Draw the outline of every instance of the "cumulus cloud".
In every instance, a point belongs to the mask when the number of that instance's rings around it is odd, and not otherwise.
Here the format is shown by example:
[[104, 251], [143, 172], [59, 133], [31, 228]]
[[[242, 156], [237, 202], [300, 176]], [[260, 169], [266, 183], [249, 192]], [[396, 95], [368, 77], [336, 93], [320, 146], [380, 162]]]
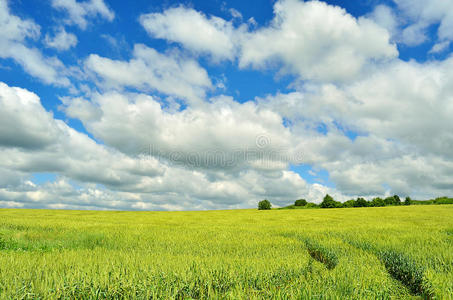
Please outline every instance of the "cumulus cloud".
[[[0, 81], [0, 146], [17, 146], [26, 149], [31, 149], [42, 148], [56, 141], [56, 131], [53, 125], [53, 118], [51, 114], [43, 110], [38, 97], [34, 94], [22, 89], [16, 88], [11, 88]], [[17, 125], [12, 127], [11, 124]]]
[[[182, 6], [140, 16], [139, 21], [151, 37], [165, 39], [188, 50], [180, 49], [173, 44], [165, 52], [135, 43], [130, 59], [123, 60], [92, 54], [81, 60], [85, 71], [79, 78], [90, 82], [79, 82], [84, 95], [61, 97], [61, 110], [67, 117], [80, 120], [88, 133], [80, 133], [45, 110], [36, 94], [0, 83], [0, 206], [26, 207], [110, 209], [209, 209], [255, 207], [257, 201], [267, 198], [277, 206], [302, 197], [318, 203], [327, 192], [340, 201], [356, 196], [371, 196], [394, 193], [422, 198], [453, 194], [453, 165], [450, 150], [453, 146], [452, 102], [453, 58], [422, 63], [397, 60], [398, 52], [393, 42], [415, 45], [428, 38], [426, 28], [439, 22], [438, 38], [430, 53], [440, 53], [450, 48], [448, 1], [432, 4], [397, 0], [397, 10], [380, 4], [366, 16], [355, 18], [339, 7], [316, 1], [281, 0], [275, 3], [273, 20], [260, 27], [243, 23], [239, 12], [231, 11], [235, 18], [229, 21]], [[224, 95], [206, 96], [216, 88], [207, 72], [195, 58], [205, 54], [217, 64], [228, 59], [242, 68], [271, 69], [295, 75], [297, 80], [290, 85], [292, 92], [271, 94], [242, 104]], [[33, 21], [21, 19], [11, 14], [4, 2], [0, 2], [0, 22], [4, 29], [0, 34], [0, 57], [13, 59], [31, 74], [48, 83], [64, 85], [66, 71], [58, 59], [44, 57], [38, 49], [27, 47], [27, 41], [39, 39], [41, 29]], [[53, 7], [69, 12], [70, 22], [86, 29], [90, 17], [99, 16], [111, 21], [115, 14], [101, 1], [53, 0]], [[300, 163], [311, 165], [316, 170], [327, 170], [333, 187], [308, 183], [288, 167]], [[60, 51], [77, 43], [62, 27], [54, 36], [46, 35], [44, 42]], [[30, 175], [42, 172], [57, 174], [55, 182], [34, 184]], [[405, 16], [406, 23], [400, 21], [401, 14]]]
[[[182, 44], [186, 48], [196, 52], [208, 54], [217, 59], [231, 59], [238, 57], [240, 67], [265, 68], [269, 66], [282, 66], [282, 72], [295, 74], [302, 79], [336, 81], [347, 81], [357, 76], [365, 65], [371, 61], [391, 59], [398, 55], [397, 47], [389, 42], [390, 36], [385, 27], [379, 26], [369, 18], [364, 17], [356, 19], [341, 8], [318, 1], [281, 0], [274, 4], [274, 18], [270, 25], [251, 31], [247, 23], [235, 28], [232, 22], [213, 16], [208, 17], [201, 13], [189, 8], [181, 7], [172, 8], [160, 13], [141, 15], [140, 22], [152, 37], [161, 38]], [[385, 12], [379, 13], [381, 20], [391, 23], [390, 16], [384, 16]]]
[[234, 42], [237, 32], [232, 23], [221, 18], [213, 16], [207, 17], [204, 14], [193, 9], [180, 6], [181, 7], [171, 8], [161, 13], [155, 13], [145, 14], [140, 17], [140, 23], [152, 37], [156, 38], [165, 39], [174, 42], [183, 44], [185, 48], [192, 50], [192, 51], [211, 55], [216, 59], [230, 59], [234, 58], [235, 46]]
[[51, 113], [47, 112], [42, 106], [37, 95], [26, 90], [8, 86], [1, 82], [0, 87], [0, 106], [1, 120], [7, 124], [2, 124], [0, 134], [1, 166], [8, 169], [23, 172], [55, 172], [83, 182], [94, 182], [112, 186], [121, 184], [126, 186], [136, 179], [137, 173], [141, 173], [154, 176], [162, 172], [156, 161], [151, 159], [141, 162], [99, 145], [87, 136], [78, 132], [59, 120], [54, 119]]
[[382, 27], [388, 30], [390, 34], [394, 39], [398, 37], [399, 31], [400, 23], [396, 14], [393, 9], [386, 5], [380, 4], [382, 5], [377, 5], [374, 9], [368, 16], [371, 19], [377, 24]]
[[40, 35], [40, 27], [31, 20], [24, 20], [16, 16], [11, 14], [6, 1], [0, 1], [0, 25], [2, 29], [0, 32], [0, 58], [8, 59], [12, 59], [18, 64], [22, 66], [25, 71], [31, 75], [40, 79], [45, 83], [65, 86], [69, 86], [69, 79], [58, 73], [63, 71], [64, 66], [60, 60], [55, 57], [47, 58], [36, 48], [26, 46], [27, 39], [36, 40]]
[[[182, 156], [207, 149], [220, 149], [224, 151], [233, 151], [238, 147], [260, 149], [255, 140], [255, 133], [267, 130], [274, 143], [285, 145], [286, 141], [278, 131], [284, 130], [278, 120], [278, 116], [270, 112], [259, 112], [253, 104], [245, 104], [236, 108], [238, 115], [232, 113], [231, 106], [240, 104], [218, 99], [207, 111], [194, 111], [172, 115], [163, 111], [159, 104], [147, 95], [111, 94], [99, 95], [94, 99], [100, 114], [81, 112], [91, 105], [81, 98], [63, 100], [72, 111], [67, 114], [77, 114], [93, 132], [105, 141], [106, 145], [99, 144], [87, 136], [73, 129], [63, 122], [56, 119], [40, 105], [39, 97], [24, 89], [10, 87], [2, 83], [0, 91], [1, 106], [0, 110], [5, 116], [19, 110], [23, 115], [8, 118], [9, 128], [22, 128], [21, 122], [27, 117], [31, 121], [23, 131], [11, 132], [20, 137], [35, 142], [26, 144], [20, 139], [11, 139], [11, 134], [6, 130], [0, 132], [0, 174], [10, 174], [6, 177], [0, 176], [0, 196], [3, 206], [14, 207], [78, 208], [93, 209], [180, 209], [234, 208], [255, 206], [256, 202], [267, 195], [277, 205], [286, 204], [288, 198], [317, 192], [319, 188], [307, 184], [298, 174], [286, 170], [286, 164], [264, 170], [262, 165], [244, 163], [250, 157], [237, 162], [242, 168], [214, 168], [209, 165], [191, 165], [188, 160], [171, 161], [172, 157], [163, 157], [152, 152], [143, 151], [138, 153], [127, 147], [131, 144], [152, 143], [168, 154], [176, 146]], [[57, 181], [38, 185], [26, 180], [32, 173], [58, 173]], [[246, 130], [241, 133], [239, 127]]]
[[[129, 155], [136, 155], [142, 151], [164, 158], [178, 164], [204, 168], [230, 169], [250, 167], [272, 170], [285, 169], [288, 162], [296, 159], [297, 155], [291, 153], [290, 131], [283, 126], [281, 117], [269, 110], [259, 109], [252, 103], [239, 104], [228, 97], [213, 98], [211, 103], [202, 106], [190, 107], [180, 112], [170, 112], [162, 108], [161, 104], [152, 97], [140, 94], [123, 94], [116, 92], [93, 96], [92, 101], [66, 100], [66, 111], [70, 116], [80, 118], [88, 130], [97, 138]], [[98, 117], [93, 119], [94, 110]]]
[[274, 7], [275, 16], [270, 26], [263, 28], [251, 33], [244, 38], [240, 60], [240, 67], [250, 66], [260, 68], [276, 62], [283, 64], [283, 71], [299, 75], [303, 79], [330, 81], [345, 81], [355, 78], [360, 72], [366, 63], [371, 60], [390, 59], [396, 57], [398, 53], [396, 46], [389, 43], [389, 35], [387, 31], [369, 19], [363, 18], [357, 19], [347, 13], [344, 9], [318, 1], [303, 2], [295, 0], [284, 0], [276, 3]]
[[70, 24], [75, 24], [82, 29], [86, 29], [88, 22], [87, 18], [92, 18], [98, 16], [108, 20], [108, 21], [112, 21], [115, 16], [114, 12], [105, 4], [103, 0], [88, 0], [81, 2], [74, 0], [52, 0], [52, 6], [56, 9], [65, 11], [69, 17], [66, 21]]
[[113, 60], [93, 54], [88, 57], [85, 62], [85, 67], [90, 71], [96, 74], [103, 81], [99, 83], [107, 88], [130, 87], [155, 91], [193, 101], [198, 101], [204, 96], [206, 89], [212, 88], [212, 84], [206, 71], [195, 60], [186, 58], [177, 52], [162, 54], [153, 49], [141, 44], [135, 44], [133, 52], [133, 58], [128, 61]]
[[69, 49], [77, 45], [78, 40], [76, 36], [75, 35], [71, 33], [67, 33], [64, 28], [60, 27], [57, 31], [53, 37], [52, 37], [48, 34], [46, 34], [45, 39], [44, 41], [47, 47], [54, 48], [60, 51], [68, 50]]
[[[448, 83], [452, 80], [453, 58], [440, 62], [434, 61], [423, 64], [412, 62], [395, 61], [380, 68], [350, 85], [338, 86], [327, 84], [315, 85], [300, 91], [287, 94], [279, 94], [268, 99], [260, 99], [259, 103], [293, 121], [293, 132], [302, 138], [298, 148], [305, 150], [307, 162], [328, 170], [331, 180], [335, 183], [338, 190], [346, 194], [362, 193], [366, 195], [381, 194], [388, 192], [417, 195], [421, 197], [430, 197], [453, 193], [452, 176], [452, 161], [449, 149], [453, 146], [453, 136], [447, 128], [453, 128], [450, 116], [453, 112], [451, 102], [453, 91]], [[311, 134], [308, 130], [322, 124], [328, 129], [326, 134]], [[346, 136], [349, 131], [360, 135], [353, 138]]]
[[435, 0], [429, 1], [415, 0], [394, 0], [398, 7], [398, 9], [404, 17], [408, 19], [408, 25], [402, 30], [402, 42], [411, 46], [415, 46], [423, 43], [428, 39], [427, 32], [429, 27], [434, 24], [439, 24], [437, 35], [439, 41], [453, 41], [453, 1], [449, 0]]
[[448, 50], [450, 46], [451, 42], [449, 41], [444, 41], [442, 42], [437, 43], [430, 49], [429, 53], [433, 53], [435, 54], [444, 52]]

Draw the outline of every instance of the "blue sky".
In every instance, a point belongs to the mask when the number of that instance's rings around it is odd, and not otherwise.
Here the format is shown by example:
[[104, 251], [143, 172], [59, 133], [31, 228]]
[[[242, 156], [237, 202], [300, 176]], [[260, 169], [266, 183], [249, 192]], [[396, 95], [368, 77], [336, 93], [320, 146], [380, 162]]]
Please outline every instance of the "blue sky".
[[[453, 15], [449, 13], [452, 1], [307, 1], [140, 1], [54, 0], [35, 2], [1, 0], [0, 22], [6, 30], [0, 37], [0, 80], [3, 84], [0, 111], [5, 117], [0, 134], [0, 150], [7, 159], [0, 167], [0, 206], [21, 207], [120, 209], [204, 209], [253, 207], [258, 199], [269, 198], [278, 206], [302, 197], [317, 202], [327, 191], [342, 200], [357, 196], [371, 197], [393, 193], [423, 198], [446, 194], [453, 190], [450, 184], [452, 158], [443, 150], [453, 142], [447, 130], [451, 124], [446, 114], [452, 108], [449, 88]], [[214, 152], [235, 160], [232, 165], [212, 164], [206, 158]], [[140, 150], [151, 145], [156, 153], [144, 158]], [[264, 147], [257, 139], [266, 136]], [[431, 175], [433, 167], [441, 171]], [[44, 200], [41, 194], [56, 200]]]

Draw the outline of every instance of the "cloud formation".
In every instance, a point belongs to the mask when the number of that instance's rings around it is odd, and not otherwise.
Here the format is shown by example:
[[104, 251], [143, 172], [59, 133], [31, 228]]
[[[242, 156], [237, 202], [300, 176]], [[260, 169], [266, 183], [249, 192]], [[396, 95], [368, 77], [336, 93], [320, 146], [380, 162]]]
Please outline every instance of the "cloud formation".
[[65, 11], [70, 18], [66, 19], [66, 23], [70, 24], [74, 24], [78, 26], [83, 30], [87, 28], [88, 24], [88, 19], [93, 18], [97, 16], [101, 17], [109, 21], [113, 20], [115, 16], [114, 12], [105, 4], [103, 0], [88, 0], [80, 2], [73, 0], [52, 0], [51, 4], [55, 9]]
[[61, 27], [56, 31], [53, 37], [48, 34], [46, 34], [45, 39], [44, 41], [47, 47], [49, 47], [57, 49], [58, 51], [62, 51], [67, 50], [77, 45], [78, 40], [76, 36], [74, 34], [66, 32], [64, 28]]
[[[265, 22], [245, 21], [239, 10], [225, 8], [234, 19], [226, 19], [181, 5], [150, 13], [143, 11], [137, 14], [134, 30], [142, 30], [136, 36], [102, 31], [100, 39], [107, 47], [87, 47], [81, 33], [91, 35], [89, 25], [96, 18], [107, 20], [105, 28], [117, 28], [121, 16], [102, 1], [53, 0], [51, 5], [69, 16], [42, 29], [35, 21], [13, 14], [5, 1], [0, 1], [0, 58], [13, 61], [30, 75], [41, 80], [39, 84], [23, 80], [19, 85], [12, 76], [0, 82], [0, 206], [93, 209], [141, 209], [164, 210], [238, 208], [255, 207], [257, 202], [267, 197], [275, 205], [285, 205], [298, 198], [319, 202], [327, 192], [339, 201], [358, 196], [372, 197], [396, 193], [421, 198], [453, 194], [452, 124], [453, 104], [453, 59], [450, 54], [450, 1], [414, 2], [395, 0], [395, 7], [379, 4], [360, 16], [353, 16], [342, 8], [319, 1], [280, 0], [274, 3], [272, 17]], [[257, 76], [259, 83], [249, 89], [254, 92], [262, 88], [270, 93], [242, 103], [236, 99], [237, 81], [247, 81], [247, 76]], [[399, 53], [426, 42], [425, 59], [401, 59]], [[43, 173], [55, 175], [55, 180], [37, 184], [32, 178]], [[60, 99], [61, 103], [51, 105], [48, 96]], [[434, 27], [437, 35], [428, 34]]]
[[398, 53], [396, 46], [389, 42], [390, 37], [387, 31], [369, 19], [365, 18], [356, 19], [339, 6], [332, 6], [320, 1], [303, 2], [295, 0], [284, 0], [276, 3], [274, 7], [274, 18], [269, 26], [247, 34], [243, 42], [239, 66], [244, 67], [251, 66], [257, 68], [262, 68], [273, 63], [282, 63], [282, 72], [293, 73], [304, 79], [323, 81], [347, 81], [357, 77], [365, 65], [371, 61], [391, 59], [396, 57]]
[[232, 23], [221, 18], [213, 16], [208, 17], [196, 10], [180, 6], [166, 10], [162, 13], [151, 13], [140, 16], [140, 23], [152, 37], [163, 39], [183, 44], [186, 48], [196, 52], [212, 55], [216, 59], [233, 59], [235, 54], [235, 41], [237, 34], [237, 30]]
[[140, 17], [141, 23], [152, 37], [161, 38], [182, 44], [185, 48], [198, 52], [208, 54], [218, 59], [233, 59], [237, 57], [241, 68], [251, 67], [259, 69], [281, 65], [282, 72], [294, 74], [303, 79], [333, 81], [343, 81], [352, 79], [359, 75], [364, 66], [371, 61], [392, 59], [398, 55], [397, 47], [389, 42], [390, 36], [386, 29], [379, 26], [370, 19], [364, 17], [357, 19], [338, 6], [332, 6], [320, 1], [309, 1], [285, 0], [276, 2], [274, 6], [274, 17], [269, 25], [251, 31], [245, 23], [236, 28], [232, 22], [213, 16], [207, 16], [192, 9], [183, 7], [170, 8], [162, 13], [145, 14]]
[[0, 3], [0, 26], [2, 29], [0, 32], [0, 58], [11, 59], [21, 66], [27, 73], [42, 80], [44, 83], [65, 86], [69, 86], [69, 79], [58, 74], [65, 68], [63, 64], [57, 57], [45, 57], [39, 49], [27, 46], [27, 39], [36, 40], [40, 37], [40, 26], [31, 20], [27, 19], [22, 19], [12, 14], [9, 9], [7, 1], [3, 0]]
[[[277, 163], [269, 168], [250, 158], [234, 161], [231, 168], [209, 165], [191, 165], [185, 155], [200, 153], [203, 149], [218, 148], [218, 142], [226, 152], [250, 145], [259, 151], [254, 134], [263, 130], [246, 117], [256, 117], [269, 130], [277, 130], [281, 125], [271, 112], [257, 112], [253, 105], [244, 104], [242, 117], [228, 113], [228, 107], [218, 103], [211, 111], [222, 114], [225, 121], [218, 122], [217, 118], [204, 112], [182, 113], [176, 117], [163, 112], [157, 103], [145, 95], [130, 96], [119, 94], [98, 95], [96, 101], [102, 112], [102, 118], [85, 119], [95, 134], [99, 133], [108, 145], [100, 145], [86, 135], [76, 131], [55, 118], [41, 106], [39, 98], [32, 92], [0, 83], [0, 110], [7, 115], [18, 109], [23, 114], [7, 120], [10, 127], [19, 129], [24, 119], [32, 119], [23, 131], [14, 132], [15, 139], [10, 138], [9, 133], [0, 132], [0, 164], [1, 174], [10, 174], [0, 182], [0, 193], [4, 206], [19, 207], [134, 209], [204, 209], [248, 207], [267, 195], [272, 196], [275, 204], [284, 204], [288, 196], [310, 193], [319, 195], [320, 186], [307, 184], [298, 174], [285, 170], [287, 166]], [[140, 138], [146, 143], [151, 143], [165, 154], [171, 153], [172, 147], [176, 147], [181, 155], [173, 158], [156, 156], [145, 149], [137, 153], [135, 147], [127, 148], [130, 143], [142, 144]], [[26, 179], [35, 173], [59, 173], [59, 180], [38, 186]], [[244, 132], [242, 137], [229, 132], [242, 124], [234, 125], [234, 120], [238, 118], [250, 126], [249, 132]], [[191, 122], [196, 119], [207, 123], [216, 119], [219, 127], [211, 128]], [[129, 123], [130, 130], [120, 124], [133, 116], [139, 123]], [[140, 124], [140, 116], [133, 114], [133, 110], [142, 113], [146, 123]], [[192, 126], [193, 134], [181, 130], [185, 126]], [[275, 142], [284, 142], [283, 137], [275, 137]], [[165, 128], [172, 121], [178, 126]], [[71, 106], [73, 114], [80, 111], [81, 105], [78, 110]], [[212, 135], [218, 136], [216, 141], [210, 140]], [[132, 136], [134, 131], [142, 136]], [[224, 129], [224, 136], [217, 134]], [[207, 132], [198, 132], [198, 128]]]
[[162, 54], [153, 49], [141, 44], [135, 44], [133, 52], [133, 58], [128, 61], [120, 61], [102, 57], [92, 53], [85, 62], [85, 67], [90, 71], [94, 72], [101, 80], [100, 84], [110, 88], [132, 87], [144, 90], [151, 90], [189, 100], [194, 101], [198, 101], [203, 98], [206, 90], [212, 87], [212, 83], [207, 73], [195, 60], [187, 58], [176, 52], [166, 54]]

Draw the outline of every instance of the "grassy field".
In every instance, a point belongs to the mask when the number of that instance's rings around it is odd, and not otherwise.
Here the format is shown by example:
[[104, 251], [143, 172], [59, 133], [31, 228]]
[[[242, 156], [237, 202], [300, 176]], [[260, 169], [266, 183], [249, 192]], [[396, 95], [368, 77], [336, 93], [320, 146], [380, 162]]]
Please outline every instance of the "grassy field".
[[453, 205], [437, 206], [406, 206], [398, 207], [302, 210], [273, 210], [269, 211], [247, 210], [192, 212], [96, 212], [92, 211], [0, 210], [0, 299], [64, 299], [143, 298], [162, 299], [175, 298], [280, 299], [285, 298], [308, 299], [413, 299], [419, 298], [452, 299], [453, 291]]

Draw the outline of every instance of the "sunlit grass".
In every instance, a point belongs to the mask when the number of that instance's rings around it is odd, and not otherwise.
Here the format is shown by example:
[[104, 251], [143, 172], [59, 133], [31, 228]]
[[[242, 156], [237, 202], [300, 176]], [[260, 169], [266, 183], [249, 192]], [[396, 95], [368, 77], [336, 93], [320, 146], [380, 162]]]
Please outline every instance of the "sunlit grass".
[[374, 299], [429, 297], [451, 300], [453, 292], [453, 206], [421, 206], [309, 210], [273, 210], [269, 211], [247, 210], [192, 212], [108, 212], [29, 210], [0, 210], [0, 299], [33, 299], [142, 298], [164, 299], [173, 298], [280, 299], [284, 298], [337, 299], [357, 298]]

